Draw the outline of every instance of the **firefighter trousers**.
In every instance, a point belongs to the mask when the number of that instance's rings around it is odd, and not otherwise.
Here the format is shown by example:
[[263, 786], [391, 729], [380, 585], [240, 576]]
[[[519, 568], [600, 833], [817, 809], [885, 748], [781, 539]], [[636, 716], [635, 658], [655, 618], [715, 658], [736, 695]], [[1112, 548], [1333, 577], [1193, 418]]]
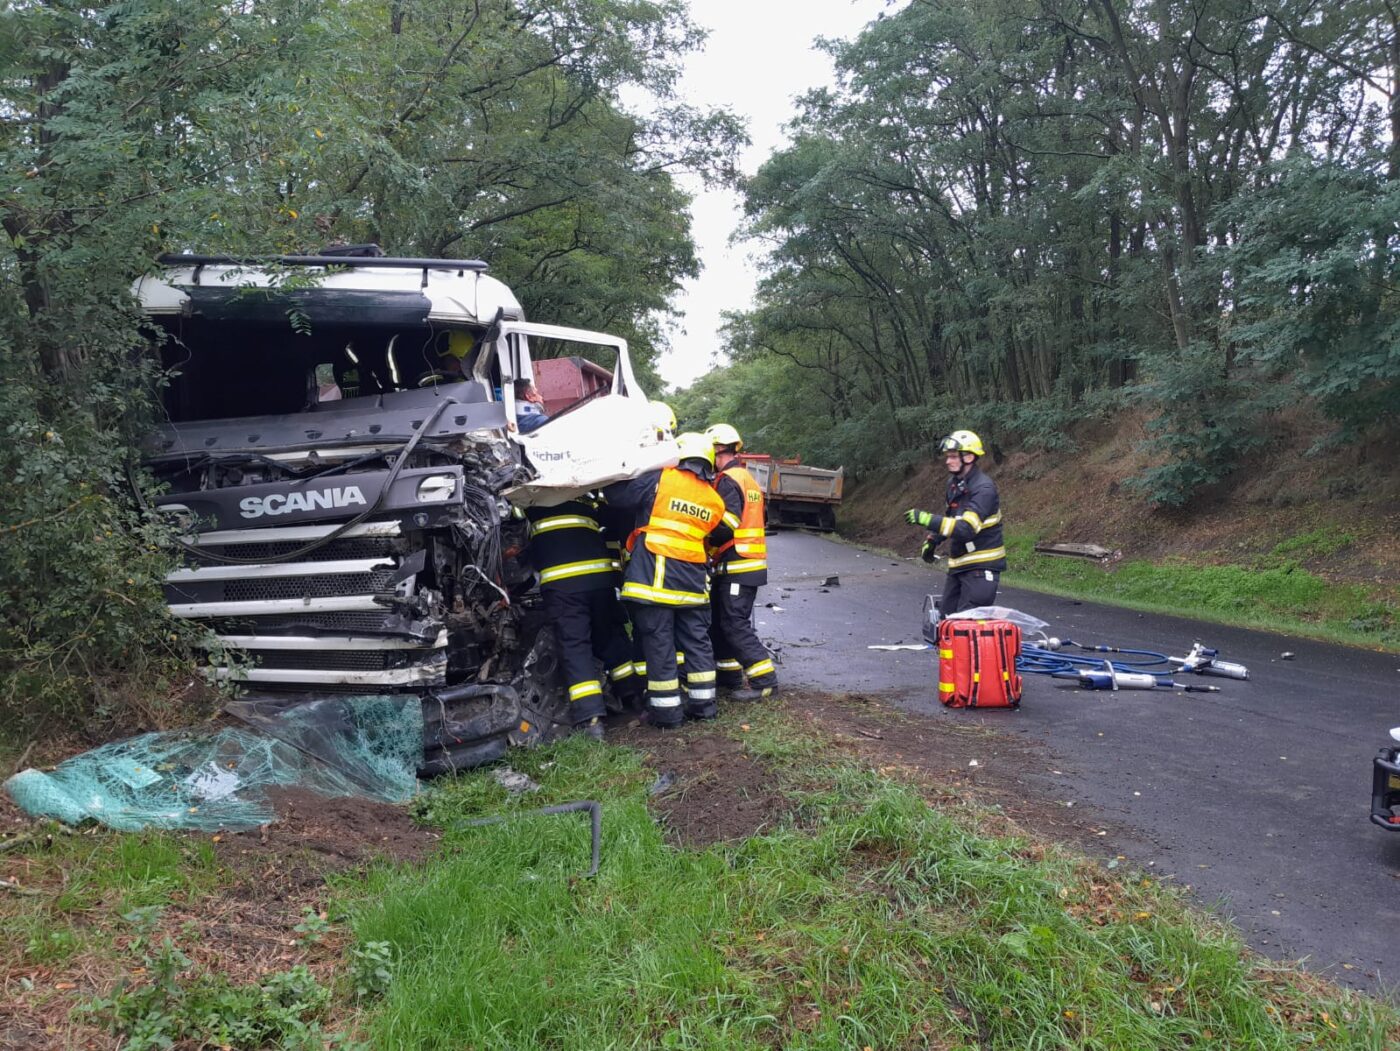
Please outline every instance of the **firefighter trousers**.
[[[687, 715], [693, 718], [712, 718], [717, 714], [714, 659], [709, 633], [711, 612], [708, 605], [676, 607], [634, 602], [629, 604], [633, 627], [639, 634], [647, 672], [646, 685], [650, 718], [653, 725], [667, 727], [679, 726]], [[682, 703], [677, 652], [684, 653], [687, 676], [687, 699]]]
[[555, 632], [563, 674], [569, 696], [568, 709], [570, 722], [577, 725], [604, 714], [603, 683], [599, 670], [599, 661], [620, 697], [635, 689], [630, 645], [614, 608], [618, 601], [614, 589], [610, 586], [586, 591], [561, 591], [546, 587], [542, 592], [544, 611]]
[[761, 689], [777, 684], [776, 670], [770, 654], [759, 638], [753, 625], [752, 614], [758, 588], [727, 579], [722, 575], [715, 578], [711, 595], [712, 616], [710, 633], [714, 648], [718, 686], [728, 689], [741, 688], [746, 675], [752, 688]]
[[940, 617], [983, 606], [994, 604], [999, 584], [999, 573], [991, 570], [969, 570], [964, 572], [948, 574], [943, 592], [938, 605]]

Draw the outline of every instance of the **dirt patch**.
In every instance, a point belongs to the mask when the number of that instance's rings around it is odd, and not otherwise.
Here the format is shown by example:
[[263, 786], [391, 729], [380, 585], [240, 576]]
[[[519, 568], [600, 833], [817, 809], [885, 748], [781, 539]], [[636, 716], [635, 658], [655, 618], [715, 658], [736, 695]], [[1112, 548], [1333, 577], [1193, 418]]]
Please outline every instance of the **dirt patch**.
[[[175, 901], [163, 908], [149, 944], [169, 939], [191, 960], [196, 971], [218, 973], [234, 984], [253, 983], [302, 963], [308, 965], [321, 981], [329, 982], [343, 952], [346, 934], [336, 929], [311, 937], [295, 930], [310, 910], [319, 914], [327, 901], [326, 877], [362, 867], [380, 861], [417, 862], [433, 851], [439, 838], [435, 832], [414, 823], [406, 807], [359, 799], [328, 799], [303, 790], [282, 789], [273, 796], [278, 819], [264, 827], [244, 832], [188, 833], [190, 840], [210, 840], [220, 872], [214, 891]], [[21, 945], [9, 946], [0, 959], [0, 1049], [71, 1047], [106, 1049], [119, 1046], [118, 1039], [70, 1014], [76, 1005], [109, 994], [142, 954], [133, 947], [134, 927], [116, 917], [112, 902], [97, 898], [73, 923], [110, 930], [110, 950], [85, 952], [56, 964], [29, 963]], [[1, 872], [45, 893], [61, 891], [63, 876], [40, 854], [30, 859], [22, 849], [3, 856], [7, 864]], [[34, 825], [0, 796], [0, 833], [22, 834]], [[31, 859], [36, 867], [32, 880], [23, 875]], [[22, 902], [11, 898], [0, 907], [18, 908]]]
[[233, 876], [235, 891], [252, 900], [279, 900], [295, 898], [322, 885], [328, 875], [378, 861], [409, 862], [423, 860], [439, 840], [438, 833], [414, 823], [406, 807], [354, 798], [329, 799], [301, 789], [278, 789], [269, 793], [279, 818], [271, 824], [254, 830], [223, 834], [216, 838], [215, 850], [219, 863]]
[[792, 805], [779, 790], [774, 775], [746, 752], [743, 743], [710, 726], [690, 726], [677, 731], [658, 731], [632, 724], [609, 729], [609, 741], [634, 747], [646, 753], [649, 766], [657, 772], [658, 780], [653, 806], [675, 842], [688, 847], [702, 847], [716, 843], [742, 840], [772, 826], [788, 813]]
[[[1071, 843], [1090, 855], [1112, 854], [1112, 844], [1133, 838], [1131, 832], [1106, 822], [1091, 811], [1066, 809], [1045, 773], [1046, 757], [1025, 739], [981, 724], [954, 724], [905, 712], [878, 695], [836, 695], [814, 691], [787, 692], [779, 702], [785, 712], [834, 753], [869, 765], [880, 773], [917, 786], [934, 807], [974, 807], [982, 831], [994, 835], [1024, 835], [1036, 840]], [[751, 756], [733, 730], [692, 724], [676, 732], [658, 732], [633, 723], [609, 728], [608, 741], [642, 750], [662, 785], [653, 804], [675, 842], [691, 847], [741, 840], [769, 829], [792, 813], [793, 807], [775, 774]]]

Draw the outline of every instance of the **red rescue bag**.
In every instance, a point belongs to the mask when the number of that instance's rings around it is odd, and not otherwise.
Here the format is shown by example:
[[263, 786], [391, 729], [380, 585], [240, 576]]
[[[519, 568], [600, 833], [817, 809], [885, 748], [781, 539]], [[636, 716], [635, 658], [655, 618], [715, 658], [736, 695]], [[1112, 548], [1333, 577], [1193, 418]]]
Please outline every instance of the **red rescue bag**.
[[1021, 632], [1016, 624], [999, 620], [944, 619], [938, 626], [939, 673], [938, 696], [942, 704], [951, 707], [1019, 708], [1023, 680], [1015, 668], [1021, 645]]

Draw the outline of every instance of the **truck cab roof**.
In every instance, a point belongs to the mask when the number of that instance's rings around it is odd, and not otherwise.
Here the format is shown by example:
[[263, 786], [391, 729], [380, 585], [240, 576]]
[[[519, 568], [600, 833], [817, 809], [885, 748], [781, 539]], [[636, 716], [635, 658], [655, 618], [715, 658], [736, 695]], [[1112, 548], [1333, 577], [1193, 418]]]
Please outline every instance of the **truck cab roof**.
[[167, 255], [160, 260], [167, 268], [160, 274], [139, 279], [134, 290], [145, 312], [153, 317], [198, 316], [215, 322], [286, 323], [289, 315], [308, 324], [358, 322], [386, 326], [433, 324], [484, 326], [499, 318], [522, 319], [524, 310], [506, 284], [484, 272], [486, 264], [473, 260], [445, 260], [323, 255], [241, 260], [221, 256]]

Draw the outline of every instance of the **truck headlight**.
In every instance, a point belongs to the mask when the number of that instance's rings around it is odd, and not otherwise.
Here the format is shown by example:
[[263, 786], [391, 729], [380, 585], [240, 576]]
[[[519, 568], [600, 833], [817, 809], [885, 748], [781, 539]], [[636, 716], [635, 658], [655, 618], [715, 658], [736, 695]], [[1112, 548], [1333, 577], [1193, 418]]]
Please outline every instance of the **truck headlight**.
[[455, 495], [456, 487], [456, 482], [454, 477], [450, 475], [430, 475], [421, 479], [416, 490], [416, 497], [419, 502], [432, 503], [446, 502]]

